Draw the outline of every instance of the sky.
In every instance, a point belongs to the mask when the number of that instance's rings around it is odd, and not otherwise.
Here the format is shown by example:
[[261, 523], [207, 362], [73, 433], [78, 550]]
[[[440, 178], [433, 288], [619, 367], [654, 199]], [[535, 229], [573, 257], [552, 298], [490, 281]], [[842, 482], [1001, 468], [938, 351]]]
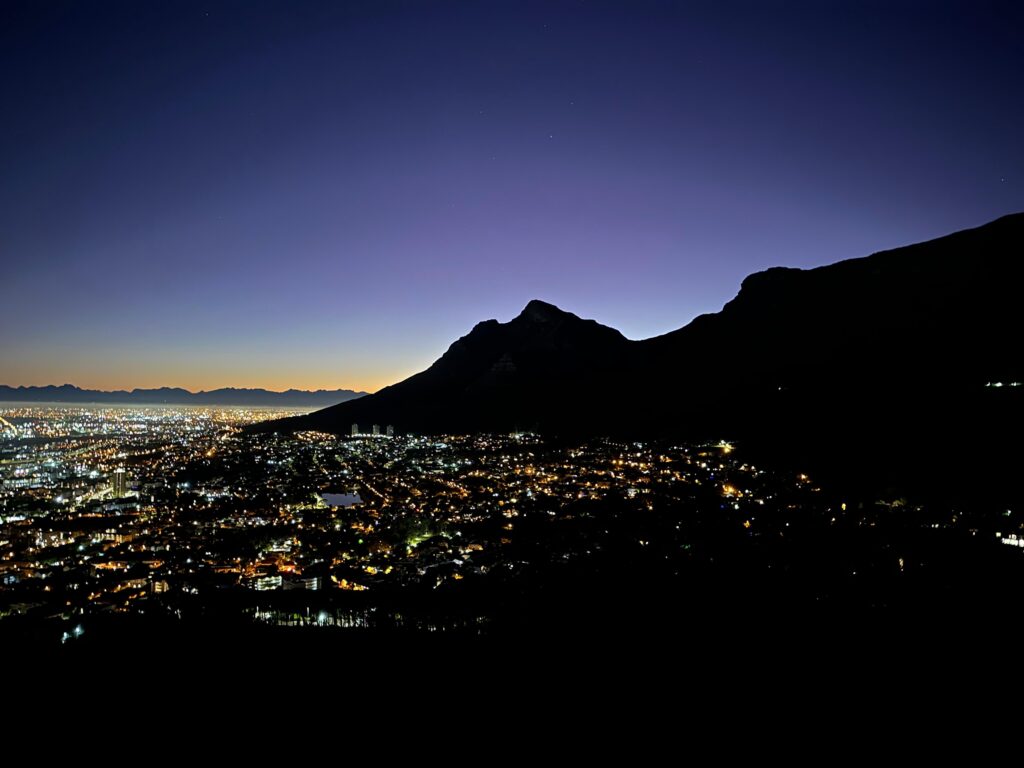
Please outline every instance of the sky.
[[0, 384], [71, 384], [104, 389], [163, 386], [378, 389], [426, 367], [481, 319], [509, 320], [535, 297], [643, 339], [672, 330], [732, 299], [744, 275], [775, 265], [811, 267], [935, 237], [1024, 209], [1024, 7], [1020, 3], [868, 2], [431, 2], [16, 2], [4, 1], [0, 15]]

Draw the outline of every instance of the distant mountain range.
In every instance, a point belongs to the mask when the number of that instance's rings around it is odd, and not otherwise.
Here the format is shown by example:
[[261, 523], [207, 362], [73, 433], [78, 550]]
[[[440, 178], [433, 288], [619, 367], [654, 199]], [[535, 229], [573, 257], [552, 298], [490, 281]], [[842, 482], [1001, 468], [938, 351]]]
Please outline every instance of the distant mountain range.
[[352, 425], [393, 424], [398, 432], [437, 433], [526, 430], [566, 436], [607, 435], [686, 438], [731, 437], [763, 450], [767, 455], [826, 468], [848, 478], [905, 479], [914, 477], [936, 486], [958, 482], [964, 489], [994, 481], [990, 474], [1005, 470], [1010, 483], [1018, 469], [1023, 388], [985, 385], [1024, 381], [1020, 274], [1024, 250], [1024, 213], [937, 239], [813, 269], [772, 268], [745, 278], [737, 296], [719, 312], [701, 316], [679, 330], [651, 339], [630, 342], [617, 331], [535, 299], [510, 322], [481, 321], [426, 370], [369, 396], [299, 417], [259, 424], [258, 430], [317, 430], [347, 434]]
[[184, 389], [167, 387], [152, 389], [141, 389], [110, 391], [84, 389], [68, 384], [58, 386], [48, 386], [12, 387], [0, 384], [0, 402], [45, 402], [64, 403], [208, 405], [310, 407], [326, 407], [362, 397], [368, 393], [348, 390], [325, 390], [307, 391], [292, 389], [281, 392], [258, 389], [224, 388], [194, 393]]

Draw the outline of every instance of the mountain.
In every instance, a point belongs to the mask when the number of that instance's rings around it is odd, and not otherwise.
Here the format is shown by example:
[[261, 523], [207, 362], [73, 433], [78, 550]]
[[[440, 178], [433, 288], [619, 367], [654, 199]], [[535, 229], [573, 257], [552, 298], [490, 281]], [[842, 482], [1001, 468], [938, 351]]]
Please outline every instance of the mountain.
[[224, 388], [194, 393], [184, 389], [167, 387], [152, 389], [141, 389], [110, 391], [82, 389], [72, 385], [16, 387], [0, 385], [0, 402], [32, 402], [122, 404], [230, 405], [243, 406], [323, 407], [363, 397], [368, 393], [346, 390], [325, 390], [307, 391], [292, 389], [280, 392], [257, 389]]
[[1024, 358], [1017, 352], [1024, 327], [1020, 310], [1020, 261], [1024, 253], [1024, 214], [1016, 214], [942, 238], [813, 269], [772, 268], [745, 278], [737, 296], [717, 313], [700, 316], [681, 329], [648, 340], [630, 341], [614, 330], [534, 300], [510, 322], [484, 321], [455, 343], [430, 368], [380, 392], [303, 416], [259, 425], [262, 430], [313, 429], [346, 434], [352, 425], [393, 424], [398, 432], [445, 433], [523, 429], [566, 435], [604, 434], [652, 437], [733, 437], [770, 455], [818, 467], [827, 453], [836, 475], [877, 478], [880, 483], [941, 471], [958, 476], [983, 469], [969, 457], [985, 452], [987, 471], [1014, 471], [1007, 459], [1021, 456], [1015, 438], [1021, 424], [1022, 386], [987, 386], [1024, 381]]
[[[551, 407], [560, 403], [559, 392], [572, 388], [584, 393], [592, 385], [589, 378], [595, 375], [612, 375], [617, 369], [616, 352], [626, 353], [631, 343], [617, 331], [582, 318], [535, 299], [514, 319], [504, 324], [492, 319], [477, 324], [470, 333], [454, 342], [429, 369], [367, 397], [359, 407], [331, 408], [309, 415], [313, 418], [266, 423], [266, 428], [303, 429], [348, 432], [354, 422], [368, 428], [373, 424], [393, 424], [404, 432], [467, 432], [485, 430], [537, 429], [554, 423], [559, 414]], [[355, 401], [342, 406], [357, 406]]]

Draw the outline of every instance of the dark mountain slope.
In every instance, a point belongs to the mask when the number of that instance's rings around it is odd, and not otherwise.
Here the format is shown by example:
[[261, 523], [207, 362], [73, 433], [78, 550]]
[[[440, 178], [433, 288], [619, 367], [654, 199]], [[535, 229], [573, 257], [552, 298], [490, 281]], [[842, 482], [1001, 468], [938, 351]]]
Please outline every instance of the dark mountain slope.
[[[758, 402], [779, 392], [815, 398], [830, 391], [858, 390], [863, 396], [910, 390], [976, 390], [988, 381], [1020, 380], [1024, 374], [1021, 356], [1014, 353], [1022, 328], [1019, 304], [1021, 259], [1024, 255], [1024, 214], [1004, 217], [988, 225], [924, 243], [810, 270], [775, 268], [746, 278], [738, 295], [717, 314], [701, 316], [682, 329], [641, 343], [649, 382], [666, 381], [690, 393], [744, 410], [744, 401]], [[693, 403], [665, 401], [675, 415], [695, 416]]]
[[1024, 382], [1024, 358], [1018, 353], [1024, 324], [1020, 310], [1021, 260], [1024, 255], [1024, 215], [1018, 214], [940, 239], [811, 270], [774, 269], [747, 277], [738, 296], [717, 314], [700, 317], [683, 329], [642, 343], [647, 401], [659, 405], [661, 413], [643, 412], [644, 431], [702, 435], [731, 434], [770, 459], [808, 467], [836, 482], [859, 486], [927, 489], [938, 497], [966, 499], [1007, 498], [1005, 480], [1017, 474], [1022, 453], [1016, 437], [1024, 423], [1024, 387], [986, 387], [988, 383]]

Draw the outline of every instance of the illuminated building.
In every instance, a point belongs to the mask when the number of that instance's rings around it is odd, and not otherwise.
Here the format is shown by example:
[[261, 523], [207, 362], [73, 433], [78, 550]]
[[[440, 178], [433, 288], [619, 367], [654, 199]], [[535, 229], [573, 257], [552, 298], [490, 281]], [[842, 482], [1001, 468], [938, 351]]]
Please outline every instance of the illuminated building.
[[112, 476], [112, 496], [115, 498], [122, 498], [127, 495], [127, 473], [123, 467], [115, 470]]
[[252, 588], [256, 591], [270, 591], [282, 588], [282, 576], [278, 574], [262, 575], [252, 580]]

